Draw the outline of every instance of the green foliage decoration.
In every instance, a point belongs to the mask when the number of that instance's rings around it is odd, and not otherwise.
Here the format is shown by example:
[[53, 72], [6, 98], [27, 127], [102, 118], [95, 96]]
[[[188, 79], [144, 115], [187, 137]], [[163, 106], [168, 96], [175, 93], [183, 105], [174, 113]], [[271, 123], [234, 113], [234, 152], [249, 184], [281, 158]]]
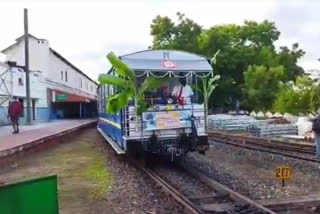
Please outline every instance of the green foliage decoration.
[[106, 56], [112, 65], [116, 74], [117, 75], [104, 74], [100, 74], [98, 79], [101, 84], [106, 84], [110, 85], [117, 86], [118, 90], [115, 94], [109, 97], [106, 109], [107, 113], [115, 114], [119, 112], [122, 108], [128, 105], [129, 101], [133, 99], [136, 111], [136, 117], [142, 113], [144, 109], [148, 107], [143, 100], [145, 92], [151, 90], [161, 87], [165, 83], [166, 79], [158, 79], [154, 77], [147, 77], [143, 82], [139, 88], [137, 84], [137, 79], [135, 75], [133, 70], [127, 65], [120, 60], [112, 51]]

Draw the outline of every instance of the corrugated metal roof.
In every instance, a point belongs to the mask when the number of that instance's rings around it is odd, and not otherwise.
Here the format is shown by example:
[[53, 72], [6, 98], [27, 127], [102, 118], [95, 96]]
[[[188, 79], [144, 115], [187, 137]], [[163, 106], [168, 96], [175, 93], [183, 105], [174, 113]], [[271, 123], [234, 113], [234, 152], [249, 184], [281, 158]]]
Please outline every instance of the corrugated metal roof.
[[[164, 72], [169, 71], [182, 71], [209, 72], [213, 70], [207, 58], [203, 56], [187, 52], [174, 50], [146, 50], [144, 51], [138, 52], [121, 56], [121, 60], [134, 70], [141, 70], [162, 71]], [[166, 62], [168, 62], [168, 66], [166, 66]]]

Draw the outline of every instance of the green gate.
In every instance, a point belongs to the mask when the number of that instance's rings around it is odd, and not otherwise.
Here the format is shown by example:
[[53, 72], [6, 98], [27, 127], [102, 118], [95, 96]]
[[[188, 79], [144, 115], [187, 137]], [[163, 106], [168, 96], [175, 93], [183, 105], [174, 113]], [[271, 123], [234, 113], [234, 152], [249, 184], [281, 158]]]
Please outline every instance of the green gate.
[[17, 183], [0, 186], [0, 213], [3, 214], [58, 214], [59, 212], [58, 206], [57, 185], [57, 175], [50, 176]]

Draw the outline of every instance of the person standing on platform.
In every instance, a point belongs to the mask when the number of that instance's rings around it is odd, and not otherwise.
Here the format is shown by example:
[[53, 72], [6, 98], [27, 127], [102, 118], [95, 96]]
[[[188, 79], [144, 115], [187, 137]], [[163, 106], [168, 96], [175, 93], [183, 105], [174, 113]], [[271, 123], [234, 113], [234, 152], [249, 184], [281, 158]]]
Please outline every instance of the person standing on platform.
[[12, 124], [14, 130], [13, 134], [19, 133], [19, 117], [21, 116], [23, 109], [23, 108], [22, 104], [18, 101], [16, 97], [13, 97], [13, 101], [9, 103], [8, 113], [8, 117], [9, 117]]
[[320, 161], [320, 113], [313, 121], [312, 128], [313, 133], [314, 131], [314, 138], [316, 146], [316, 159], [319, 159]]

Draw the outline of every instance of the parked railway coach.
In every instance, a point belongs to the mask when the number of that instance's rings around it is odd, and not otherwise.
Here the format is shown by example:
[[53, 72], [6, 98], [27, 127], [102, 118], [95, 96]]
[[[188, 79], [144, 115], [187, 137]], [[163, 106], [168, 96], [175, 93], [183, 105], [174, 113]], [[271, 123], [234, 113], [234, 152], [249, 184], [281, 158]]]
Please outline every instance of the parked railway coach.
[[[199, 92], [195, 90], [191, 86], [196, 85], [200, 78], [205, 78], [212, 75], [212, 69], [210, 61], [205, 57], [195, 54], [181, 51], [171, 50], [147, 50], [121, 56], [119, 59], [134, 71], [137, 87], [142, 87], [142, 82], [147, 78], [152, 77], [164, 82], [161, 86], [143, 94], [144, 104], [148, 107], [137, 115], [136, 108], [133, 100], [116, 114], [109, 114], [106, 110], [107, 103], [111, 96], [115, 94], [119, 88], [113, 85], [104, 84], [100, 84], [98, 89], [99, 105], [99, 117], [98, 130], [102, 134], [115, 150], [119, 154], [130, 153], [138, 149], [142, 150], [146, 154], [155, 154], [163, 156], [173, 161], [178, 160], [188, 152], [195, 151], [202, 153], [209, 149], [208, 142], [204, 105], [199, 102]], [[107, 74], [118, 76], [113, 66]]]

